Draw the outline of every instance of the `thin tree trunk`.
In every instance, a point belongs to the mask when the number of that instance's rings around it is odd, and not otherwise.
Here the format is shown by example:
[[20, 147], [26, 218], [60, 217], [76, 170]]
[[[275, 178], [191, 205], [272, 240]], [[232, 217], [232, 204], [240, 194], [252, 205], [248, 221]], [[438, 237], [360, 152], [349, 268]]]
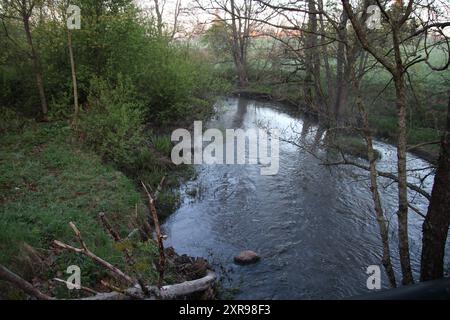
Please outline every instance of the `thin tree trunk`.
[[157, 29], [159, 37], [162, 37], [163, 33], [163, 18], [162, 16], [163, 12], [163, 8], [160, 7], [160, 4], [158, 0], [154, 0], [155, 9], [157, 21]]
[[406, 101], [406, 97], [403, 74], [400, 74], [395, 77], [396, 97], [396, 101], [398, 116], [398, 130], [397, 153], [398, 188], [398, 213], [397, 211], [398, 221], [399, 249], [400, 260], [403, 277], [402, 284], [405, 285], [413, 283], [413, 279], [410, 261], [408, 227], [408, 209], [407, 186], [407, 175], [406, 152], [407, 148]]
[[421, 281], [426, 281], [441, 278], [443, 277], [443, 268], [444, 264], [445, 248], [450, 222], [450, 128], [450, 97], [449, 99], [447, 117], [447, 126], [441, 142], [441, 150], [430, 202], [425, 220], [423, 224], [422, 254], [421, 259]]
[[305, 90], [304, 88], [305, 101], [310, 104], [314, 104], [313, 92], [312, 88], [316, 86], [316, 81], [314, 81], [316, 74], [314, 73], [320, 72], [317, 64], [318, 57], [316, 53], [317, 41], [317, 22], [316, 9], [314, 0], [308, 0], [308, 32], [305, 36], [305, 67], [306, 71], [305, 80]]
[[33, 43], [31, 31], [29, 22], [29, 18], [26, 14], [22, 14], [22, 18], [26, 35], [27, 41], [30, 47], [31, 52], [31, 56], [33, 67], [35, 73], [36, 83], [41, 103], [42, 120], [47, 121], [47, 117], [48, 111], [47, 102], [45, 94], [43, 79], [41, 67], [39, 60], [39, 57]]
[[413, 283], [413, 279], [410, 261], [408, 231], [408, 206], [407, 189], [408, 185], [407, 180], [406, 163], [407, 137], [406, 114], [406, 95], [404, 81], [404, 66], [401, 55], [400, 46], [399, 30], [410, 14], [410, 11], [401, 16], [401, 10], [394, 11], [394, 15], [398, 16], [397, 21], [390, 18], [390, 22], [395, 60], [393, 64], [386, 56], [380, 54], [370, 45], [361, 25], [357, 20], [350, 4], [349, 0], [341, 0], [345, 10], [351, 22], [357, 36], [363, 48], [372, 54], [392, 75], [395, 83], [396, 99], [396, 103], [398, 118], [397, 165], [398, 176], [397, 180], [398, 184], [398, 221], [399, 251], [401, 267], [403, 277], [402, 282], [404, 285]]
[[371, 187], [370, 187], [376, 215], [377, 222], [379, 226], [383, 249], [382, 262], [392, 288], [396, 288], [396, 279], [391, 260], [391, 259], [388, 228], [387, 227], [378, 187], [378, 172], [376, 166], [376, 158], [373, 146], [373, 140], [369, 124], [367, 112], [362, 103], [361, 97], [357, 96], [357, 103], [363, 118], [364, 126], [364, 137], [366, 141], [367, 153], [369, 162]]
[[72, 41], [72, 35], [71, 30], [68, 30], [68, 42], [70, 61], [73, 86], [74, 104], [74, 110], [73, 123], [76, 127], [77, 124], [79, 112], [78, 95], [77, 80], [76, 75], [76, 71], [73, 52]]
[[408, 222], [408, 206], [407, 183], [407, 165], [406, 161], [407, 141], [407, 105], [403, 63], [400, 50], [400, 42], [398, 32], [398, 26], [394, 25], [392, 29], [392, 35], [396, 68], [393, 74], [396, 94], [396, 103], [398, 118], [397, 162], [398, 180], [398, 213], [399, 254], [403, 277], [402, 282], [403, 285], [412, 284], [414, 281], [411, 269], [409, 247]]
[[336, 73], [336, 90], [334, 106], [334, 113], [335, 121], [338, 122], [340, 118], [342, 106], [346, 104], [347, 98], [347, 89], [348, 85], [344, 75], [345, 58], [346, 54], [345, 41], [347, 41], [347, 31], [346, 27], [348, 19], [347, 11], [343, 10], [339, 27], [338, 36], [341, 41], [338, 44], [337, 50]]
[[231, 14], [232, 40], [232, 49], [233, 57], [235, 65], [239, 80], [239, 86], [243, 87], [247, 86], [248, 82], [248, 77], [246, 67], [245, 54], [246, 46], [244, 42], [247, 39], [241, 39], [241, 28], [238, 29], [237, 23], [241, 21], [235, 21], [238, 19], [242, 19], [242, 17], [237, 17], [235, 10], [235, 0], [230, 0], [231, 11], [230, 9]]
[[[329, 54], [326, 43], [327, 39], [323, 36], [321, 38], [322, 51], [322, 55], [324, 66], [326, 78], [327, 86], [327, 111], [326, 113], [329, 119], [332, 117], [331, 102], [334, 101], [334, 95], [335, 95], [333, 83], [333, 77], [332, 75], [328, 57]], [[319, 14], [320, 30], [323, 35], [326, 33], [324, 24], [323, 15]], [[323, 1], [319, 0], [318, 5], [319, 11], [323, 11]]]

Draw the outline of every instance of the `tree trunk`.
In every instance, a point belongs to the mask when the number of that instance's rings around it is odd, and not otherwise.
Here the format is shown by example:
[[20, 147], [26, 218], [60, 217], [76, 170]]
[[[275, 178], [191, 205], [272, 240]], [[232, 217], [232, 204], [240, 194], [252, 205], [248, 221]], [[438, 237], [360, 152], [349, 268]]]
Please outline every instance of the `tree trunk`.
[[345, 72], [344, 68], [345, 64], [345, 60], [346, 54], [345, 41], [347, 41], [347, 32], [346, 25], [347, 27], [348, 16], [347, 12], [343, 10], [339, 27], [340, 29], [338, 33], [338, 37], [342, 41], [337, 44], [336, 73], [336, 92], [334, 104], [334, 119], [337, 123], [340, 117], [342, 106], [346, 104], [347, 100], [348, 88], [348, 79], [344, 77]]
[[162, 10], [163, 10], [160, 6], [160, 4], [158, 0], [154, 0], [155, 9], [157, 21], [156, 20], [157, 26], [158, 36], [161, 37], [163, 36], [163, 23]]
[[308, 32], [305, 36], [305, 73], [306, 71], [305, 80], [305, 88], [304, 93], [305, 97], [305, 101], [310, 104], [314, 104], [313, 92], [312, 88], [317, 86], [316, 85], [315, 77], [320, 75], [315, 73], [320, 72], [318, 64], [317, 45], [317, 19], [316, 8], [314, 0], [308, 0]]
[[240, 87], [246, 87], [248, 84], [248, 78], [245, 65], [242, 60], [241, 56], [238, 54], [237, 53], [234, 57], [235, 66], [237, 71], [239, 84]]
[[72, 37], [71, 30], [68, 30], [68, 42], [70, 61], [73, 86], [74, 104], [74, 110], [73, 123], [76, 127], [78, 118], [79, 113], [78, 94], [76, 71], [73, 52], [72, 41]]
[[393, 73], [396, 95], [396, 104], [398, 116], [397, 164], [398, 178], [398, 224], [399, 246], [399, 252], [402, 274], [402, 284], [406, 285], [414, 283], [410, 262], [408, 228], [408, 205], [407, 182], [407, 165], [406, 161], [407, 139], [407, 105], [403, 63], [401, 55], [398, 25], [392, 26], [392, 35], [395, 60], [395, 69]]
[[[321, 36], [322, 56], [325, 71], [327, 87], [327, 96], [325, 100], [327, 104], [326, 114], [328, 118], [328, 124], [329, 126], [329, 121], [332, 117], [331, 102], [334, 101], [335, 92], [333, 83], [333, 78], [328, 58], [329, 54], [326, 43], [327, 41], [324, 35], [327, 32], [324, 25], [323, 14], [319, 14], [320, 30], [323, 35]], [[323, 11], [323, 0], [318, 0], [318, 7], [319, 11]]]
[[382, 262], [392, 288], [396, 288], [396, 279], [391, 260], [388, 228], [386, 222], [379, 192], [378, 185], [378, 172], [376, 166], [376, 158], [373, 146], [373, 140], [368, 118], [367, 112], [363, 105], [361, 97], [357, 96], [357, 104], [362, 114], [364, 125], [364, 137], [366, 141], [367, 153], [370, 166], [370, 179], [371, 187], [370, 187], [376, 215], [377, 222], [379, 226], [383, 249]]
[[247, 86], [248, 82], [248, 78], [246, 66], [246, 43], [247, 39], [245, 39], [246, 36], [244, 31], [244, 35], [241, 34], [242, 32], [241, 28], [238, 29], [237, 22], [241, 26], [241, 22], [236, 19], [244, 19], [236, 15], [235, 1], [231, 0], [230, 3], [231, 8], [230, 12], [231, 14], [232, 40], [232, 52], [235, 65], [238, 76], [239, 82], [239, 86], [243, 87]]
[[408, 209], [407, 186], [407, 166], [406, 161], [407, 139], [407, 131], [406, 118], [407, 114], [406, 105], [406, 97], [403, 72], [399, 72], [394, 78], [396, 91], [396, 101], [398, 116], [398, 130], [397, 153], [398, 189], [398, 213], [397, 211], [398, 221], [399, 249], [401, 268], [403, 276], [402, 284], [405, 285], [414, 283], [413, 279], [410, 261], [408, 229]]
[[450, 128], [450, 97], [449, 99], [447, 117], [447, 126], [441, 142], [441, 150], [430, 202], [427, 215], [423, 224], [423, 234], [421, 264], [421, 281], [426, 281], [441, 278], [443, 277], [443, 268], [444, 264], [445, 248], [450, 222]]
[[47, 102], [45, 94], [43, 79], [41, 67], [39, 60], [39, 57], [36, 51], [32, 40], [32, 36], [29, 21], [29, 16], [25, 14], [22, 14], [22, 19], [26, 35], [27, 41], [30, 47], [31, 53], [31, 57], [36, 79], [36, 83], [38, 90], [41, 103], [42, 120], [47, 121], [47, 117], [48, 111]]

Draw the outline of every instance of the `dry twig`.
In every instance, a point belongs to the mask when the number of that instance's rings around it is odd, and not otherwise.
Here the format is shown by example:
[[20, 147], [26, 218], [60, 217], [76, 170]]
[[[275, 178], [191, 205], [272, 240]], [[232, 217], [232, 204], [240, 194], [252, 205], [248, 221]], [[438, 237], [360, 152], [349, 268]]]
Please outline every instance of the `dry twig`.
[[89, 257], [100, 265], [111, 271], [115, 275], [119, 278], [130, 284], [134, 285], [136, 282], [134, 279], [127, 275], [119, 269], [108, 262], [97, 256], [88, 249], [84, 241], [81, 236], [81, 234], [73, 222], [70, 222], [69, 224], [73, 230], [82, 248], [77, 248], [66, 244], [60, 241], [56, 240], [53, 241], [53, 244], [58, 247], [67, 250], [77, 253], [85, 255]]
[[155, 228], [159, 251], [159, 272], [158, 287], [161, 287], [162, 285], [164, 275], [165, 263], [165, 257], [163, 239], [162, 233], [161, 233], [159, 221], [156, 209], [155, 200], [156, 196], [159, 194], [165, 179], [165, 175], [161, 181], [155, 193], [155, 197], [152, 197], [146, 186], [144, 182], [141, 181], [144, 189], [147, 194], [149, 201], [149, 205]]

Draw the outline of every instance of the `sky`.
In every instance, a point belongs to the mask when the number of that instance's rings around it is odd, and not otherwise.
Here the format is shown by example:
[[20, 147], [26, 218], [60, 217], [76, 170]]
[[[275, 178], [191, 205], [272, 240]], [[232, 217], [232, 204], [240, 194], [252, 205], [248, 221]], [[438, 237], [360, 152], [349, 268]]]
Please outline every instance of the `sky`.
[[[200, 24], [209, 24], [214, 18], [212, 15], [198, 10], [194, 13], [186, 8], [192, 7], [194, 1], [190, 0], [181, 0], [181, 5], [184, 9], [179, 18], [179, 24], [182, 30], [181, 35], [192, 31], [194, 26], [198, 26]], [[175, 8], [177, 0], [159, 0], [160, 4], [164, 3], [164, 20], [169, 26], [173, 25]], [[450, 21], [450, 0], [435, 0], [434, 2], [439, 4], [443, 9], [445, 7], [443, 16], [438, 17], [438, 21]], [[140, 7], [151, 12], [154, 7], [154, 0], [135, 0], [135, 3]], [[324, 3], [330, 2], [331, 3], [340, 3], [340, 0], [324, 0]], [[447, 27], [444, 31], [445, 34], [450, 37], [450, 27]], [[426, 18], [426, 13], [422, 11], [419, 16]], [[287, 0], [279, 0], [279, 2], [285, 3], [292, 2]], [[276, 23], [280, 20], [273, 20], [271, 21]], [[427, 0], [421, 0], [426, 4]], [[408, 0], [404, 0], [405, 4]]]

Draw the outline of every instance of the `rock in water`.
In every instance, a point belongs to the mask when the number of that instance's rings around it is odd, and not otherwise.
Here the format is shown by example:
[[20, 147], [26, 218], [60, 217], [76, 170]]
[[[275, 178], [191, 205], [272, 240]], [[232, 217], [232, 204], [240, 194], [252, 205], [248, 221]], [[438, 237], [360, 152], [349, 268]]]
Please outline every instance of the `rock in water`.
[[258, 254], [253, 251], [249, 250], [244, 250], [246, 251], [242, 251], [239, 255], [234, 257], [234, 262], [237, 264], [242, 264], [242, 265], [255, 263], [259, 261], [260, 260], [260, 256]]

